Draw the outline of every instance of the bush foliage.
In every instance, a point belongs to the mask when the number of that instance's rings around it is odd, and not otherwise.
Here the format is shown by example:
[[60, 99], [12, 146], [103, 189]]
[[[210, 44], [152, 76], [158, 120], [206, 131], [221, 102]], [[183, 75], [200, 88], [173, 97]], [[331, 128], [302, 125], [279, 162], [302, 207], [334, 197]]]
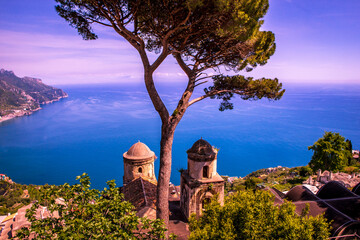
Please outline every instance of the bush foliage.
[[[125, 201], [120, 191], [116, 186], [114, 180], [107, 182], [108, 187], [101, 191], [94, 189], [90, 189], [90, 177], [85, 173], [77, 178], [81, 183], [73, 185], [65, 184], [59, 187], [51, 187], [41, 192], [40, 201], [34, 204], [26, 215], [31, 223], [31, 227], [22, 229], [17, 233], [17, 237], [21, 239], [27, 239], [33, 233], [37, 239], [163, 239], [166, 230], [162, 220], [150, 220], [146, 218], [137, 217], [133, 207], [130, 202]], [[51, 212], [51, 216], [43, 219], [37, 219], [35, 216], [36, 210], [41, 206], [45, 206]], [[59, 203], [55, 200], [60, 198], [63, 203]]]
[[308, 217], [306, 211], [301, 215], [295, 214], [295, 205], [289, 202], [286, 202], [280, 206], [274, 205], [273, 196], [267, 191], [240, 191], [228, 196], [225, 200], [225, 204], [222, 208], [215, 200], [206, 207], [202, 216], [198, 218], [194, 215], [190, 217], [190, 240], [211, 239], [224, 239], [228, 240], [235, 239], [261, 239], [321, 240], [329, 238], [329, 225], [323, 216], [313, 217]]

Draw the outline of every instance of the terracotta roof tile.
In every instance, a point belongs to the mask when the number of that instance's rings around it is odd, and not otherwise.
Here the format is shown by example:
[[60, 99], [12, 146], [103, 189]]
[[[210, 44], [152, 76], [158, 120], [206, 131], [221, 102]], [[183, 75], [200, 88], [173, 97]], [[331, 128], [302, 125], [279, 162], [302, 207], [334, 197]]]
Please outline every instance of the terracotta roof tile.
[[142, 178], [137, 178], [124, 186], [122, 190], [124, 194], [125, 200], [129, 201], [134, 205], [136, 210], [138, 211], [142, 208], [146, 206], [153, 207], [155, 207], [156, 195], [156, 185], [153, 183]]

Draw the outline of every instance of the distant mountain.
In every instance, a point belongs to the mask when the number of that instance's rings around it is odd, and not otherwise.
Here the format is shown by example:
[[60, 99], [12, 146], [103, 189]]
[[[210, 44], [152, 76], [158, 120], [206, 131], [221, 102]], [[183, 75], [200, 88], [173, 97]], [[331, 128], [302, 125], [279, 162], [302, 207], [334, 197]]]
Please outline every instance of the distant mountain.
[[63, 90], [46, 85], [39, 79], [28, 77], [20, 78], [15, 75], [14, 72], [1, 69], [0, 72], [0, 122], [11, 118], [24, 115], [28, 115], [35, 111], [39, 109], [41, 104], [46, 104], [55, 101], [57, 101], [62, 98], [67, 97], [67, 95]]

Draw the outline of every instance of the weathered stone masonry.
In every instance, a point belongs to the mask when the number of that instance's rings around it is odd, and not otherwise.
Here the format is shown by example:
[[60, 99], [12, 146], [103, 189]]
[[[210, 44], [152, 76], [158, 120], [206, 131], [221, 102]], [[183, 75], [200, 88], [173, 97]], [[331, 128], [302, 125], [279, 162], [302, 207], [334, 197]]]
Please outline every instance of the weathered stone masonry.
[[181, 172], [181, 182], [180, 207], [185, 216], [189, 218], [191, 214], [201, 215], [205, 204], [216, 198], [222, 206], [224, 202], [224, 181], [221, 176], [217, 172], [217, 150], [212, 147], [207, 141], [200, 139], [187, 151], [188, 155], [188, 169]]

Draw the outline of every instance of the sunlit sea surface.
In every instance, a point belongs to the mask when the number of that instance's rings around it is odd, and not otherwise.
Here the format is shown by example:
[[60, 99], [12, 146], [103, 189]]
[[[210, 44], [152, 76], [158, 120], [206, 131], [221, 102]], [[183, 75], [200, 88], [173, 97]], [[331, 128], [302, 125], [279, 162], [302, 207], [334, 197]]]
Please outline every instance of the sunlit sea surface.
[[[115, 179], [118, 184], [122, 186], [123, 162], [122, 154], [138, 141], [144, 142], [159, 157], [160, 129], [160, 120], [151, 103], [143, 84], [131, 85], [82, 85], [58, 86], [68, 93], [69, 97], [58, 102], [43, 106], [43, 109], [31, 115], [0, 123], [0, 173], [5, 173], [16, 182], [26, 184], [53, 184], [74, 183], [77, 175], [86, 172], [91, 176], [93, 188], [103, 188], [107, 180]], [[187, 166], [187, 151], [195, 141], [202, 137], [215, 147], [219, 148], [218, 161], [218, 171], [221, 175], [244, 176], [257, 169], [278, 166], [291, 167], [308, 164], [312, 154], [307, 148], [327, 131], [337, 132], [352, 141], [354, 148], [360, 148], [360, 85], [286, 85], [287, 92], [280, 101], [272, 102], [267, 100], [253, 101], [245, 101], [238, 99], [234, 101], [234, 111], [218, 112], [219, 101], [207, 99], [190, 107], [176, 130], [173, 147], [172, 182], [176, 184], [180, 183], [179, 170]], [[180, 85], [172, 86], [160, 84], [159, 91], [168, 107], [172, 109], [176, 106], [176, 101], [184, 87]], [[155, 163], [157, 174], [159, 163], [158, 158]]]

